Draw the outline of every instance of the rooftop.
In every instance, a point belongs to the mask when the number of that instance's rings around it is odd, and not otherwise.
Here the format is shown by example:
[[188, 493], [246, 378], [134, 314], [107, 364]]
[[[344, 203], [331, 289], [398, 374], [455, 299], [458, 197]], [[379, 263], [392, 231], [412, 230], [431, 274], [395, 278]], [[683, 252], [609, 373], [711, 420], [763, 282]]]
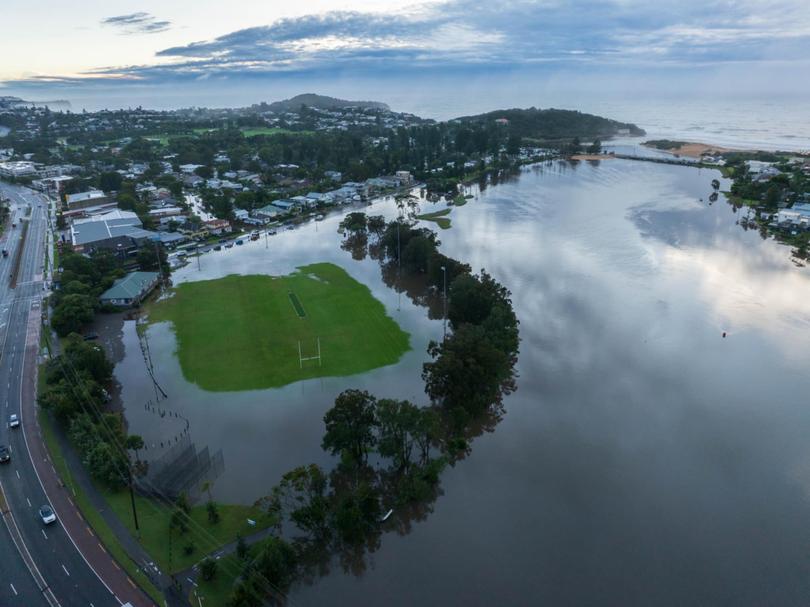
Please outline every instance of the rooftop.
[[117, 299], [115, 300], [128, 299], [134, 299], [140, 296], [145, 291], [154, 284], [158, 277], [158, 272], [133, 272], [120, 279], [116, 280], [112, 287], [103, 293], [99, 298], [104, 300]]

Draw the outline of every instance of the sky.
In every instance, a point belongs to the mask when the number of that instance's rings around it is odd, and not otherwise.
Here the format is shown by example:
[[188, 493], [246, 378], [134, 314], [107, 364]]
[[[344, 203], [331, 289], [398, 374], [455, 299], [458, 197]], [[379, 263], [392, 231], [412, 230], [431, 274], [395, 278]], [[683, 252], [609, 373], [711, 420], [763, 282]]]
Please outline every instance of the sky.
[[142, 87], [167, 90], [216, 83], [321, 81], [339, 78], [380, 79], [421, 77], [427, 75], [481, 78], [492, 74], [531, 73], [550, 81], [578, 83], [595, 90], [609, 82], [666, 87], [676, 90], [688, 81], [699, 87], [714, 82], [750, 89], [777, 89], [796, 94], [810, 94], [810, 82], [795, 75], [810, 72], [810, 3], [806, 0], [504, 0], [486, 3], [476, 0], [409, 1], [405, 0], [301, 0], [291, 3], [245, 0], [211, 1], [205, 0], [117, 1], [86, 0], [79, 5], [58, 0], [4, 0], [2, 14], [4, 24], [0, 47], [0, 93], [43, 90]]

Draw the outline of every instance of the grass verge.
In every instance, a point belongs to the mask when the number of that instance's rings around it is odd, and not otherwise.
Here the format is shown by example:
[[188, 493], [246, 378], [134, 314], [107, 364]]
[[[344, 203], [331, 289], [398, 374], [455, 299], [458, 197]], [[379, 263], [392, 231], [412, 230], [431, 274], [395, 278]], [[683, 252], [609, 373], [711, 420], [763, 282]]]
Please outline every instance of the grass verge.
[[[171, 321], [177, 336], [179, 361], [186, 379], [209, 391], [232, 391], [278, 387], [297, 381], [316, 377], [353, 375], [396, 363], [410, 347], [409, 337], [386, 312], [384, 306], [373, 297], [369, 289], [349, 276], [342, 268], [327, 262], [300, 267], [294, 274], [278, 277], [259, 275], [240, 276], [234, 275], [215, 280], [183, 283], [174, 289], [174, 296], [148, 306], [150, 322]], [[293, 291], [306, 312], [303, 318], [299, 316], [289, 296]], [[302, 358], [317, 356], [320, 346], [321, 360], [299, 360], [299, 347]]]
[[[77, 482], [73, 478], [55, 435], [54, 421], [44, 412], [39, 410], [38, 417], [44, 440], [55, 468], [63, 482], [72, 492], [74, 501], [85, 519], [92, 528], [106, 549], [129, 576], [154, 601], [160, 605], [164, 604], [164, 598], [162, 592], [146, 577], [129, 557], [106, 522], [97, 511]], [[40, 371], [39, 376], [44, 378], [44, 373]]]
[[[170, 532], [171, 509], [144, 496], [136, 495], [136, 506], [140, 530], [139, 541], [165, 572], [174, 573], [188, 569], [206, 555], [235, 540], [238, 533], [245, 536], [274, 524], [274, 519], [255, 506], [229, 505], [218, 505], [220, 520], [216, 523], [209, 522], [204, 504], [193, 507], [190, 513], [189, 531], [182, 534], [177, 531]], [[129, 492], [113, 492], [101, 490], [111, 508], [132, 534], [137, 536], [134, 526]], [[246, 523], [249, 518], [257, 522], [256, 527]], [[186, 550], [190, 546], [194, 548], [190, 551]]]

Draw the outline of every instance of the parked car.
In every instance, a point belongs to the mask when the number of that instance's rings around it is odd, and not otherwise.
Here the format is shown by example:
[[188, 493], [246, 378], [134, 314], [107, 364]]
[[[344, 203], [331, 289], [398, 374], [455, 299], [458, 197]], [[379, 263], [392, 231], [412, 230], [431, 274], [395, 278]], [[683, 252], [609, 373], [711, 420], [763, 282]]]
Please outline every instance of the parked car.
[[213, 248], [214, 251], [220, 251], [222, 250], [222, 246], [220, 245], [215, 245]]
[[10, 451], [6, 445], [0, 445], [0, 463], [6, 463], [10, 461]]
[[13, 428], [18, 427], [19, 427], [20, 423], [20, 422], [19, 418], [17, 414], [11, 414], [9, 418], [9, 427]]
[[47, 525], [54, 523], [56, 520], [56, 516], [54, 511], [49, 505], [45, 504], [39, 508], [39, 515], [43, 523]]
[[4, 257], [8, 257], [8, 250], [4, 249], [2, 251], [2, 256]]
[[243, 245], [244, 243], [245, 242], [241, 239], [237, 239], [239, 240], [236, 240], [236, 245]]

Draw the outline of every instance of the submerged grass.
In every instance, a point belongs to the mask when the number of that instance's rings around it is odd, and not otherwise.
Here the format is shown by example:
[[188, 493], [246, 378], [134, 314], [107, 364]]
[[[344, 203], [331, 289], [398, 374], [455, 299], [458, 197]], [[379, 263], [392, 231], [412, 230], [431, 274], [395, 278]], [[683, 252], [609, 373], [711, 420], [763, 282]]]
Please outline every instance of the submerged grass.
[[[271, 388], [314, 377], [352, 375], [397, 362], [410, 347], [409, 336], [386, 313], [384, 306], [372, 296], [370, 290], [350, 277], [342, 268], [327, 262], [300, 267], [297, 273], [279, 277], [260, 275], [239, 276], [233, 275], [215, 280], [184, 283], [174, 289], [174, 295], [149, 306], [149, 322], [171, 321], [177, 336], [179, 361], [186, 379], [209, 391], [232, 391]], [[306, 313], [302, 318], [289, 298], [293, 292]], [[304, 359], [317, 356], [320, 342], [321, 360], [300, 360], [298, 351]]]

